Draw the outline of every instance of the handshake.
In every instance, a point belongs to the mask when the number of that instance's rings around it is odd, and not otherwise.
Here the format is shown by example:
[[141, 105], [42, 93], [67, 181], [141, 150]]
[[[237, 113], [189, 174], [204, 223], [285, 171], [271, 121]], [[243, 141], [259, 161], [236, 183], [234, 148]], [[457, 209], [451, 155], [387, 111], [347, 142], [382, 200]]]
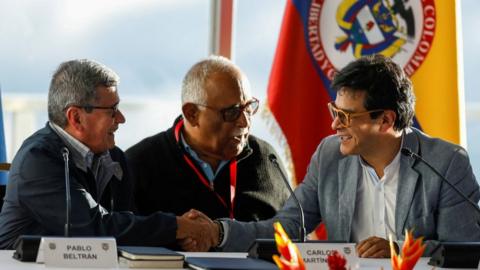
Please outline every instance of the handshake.
[[207, 251], [211, 248], [219, 245], [220, 224], [211, 220], [208, 216], [197, 210], [192, 209], [181, 216], [177, 216], [177, 225], [176, 238], [182, 249], [186, 251], [190, 251], [203, 252]]

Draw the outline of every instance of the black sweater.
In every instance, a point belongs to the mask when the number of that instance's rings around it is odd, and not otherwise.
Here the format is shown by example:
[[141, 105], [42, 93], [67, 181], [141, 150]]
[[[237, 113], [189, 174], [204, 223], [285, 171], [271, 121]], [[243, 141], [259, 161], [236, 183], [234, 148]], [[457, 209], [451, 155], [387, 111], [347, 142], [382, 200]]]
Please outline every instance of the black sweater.
[[[180, 215], [193, 208], [201, 211], [213, 219], [229, 216], [230, 200], [230, 168], [229, 164], [223, 167], [214, 180], [214, 189], [224, 200], [228, 204], [228, 208], [224, 206], [213, 192], [201, 182], [197, 175], [184, 159], [184, 155], [188, 155], [181, 144], [177, 142], [174, 133], [175, 124], [182, 118], [178, 118], [170, 129], [145, 139], [130, 148], [126, 152], [128, 162], [132, 169], [135, 183], [135, 194], [137, 210], [140, 214], [147, 215], [156, 211], [170, 212]], [[250, 135], [248, 141], [248, 145], [238, 157], [236, 195], [234, 203], [234, 218], [243, 221], [253, 221], [272, 218], [283, 205], [288, 196], [288, 192], [278, 171], [268, 159], [268, 155], [275, 152], [270, 144]], [[197, 164], [193, 162], [201, 173], [204, 173]]]

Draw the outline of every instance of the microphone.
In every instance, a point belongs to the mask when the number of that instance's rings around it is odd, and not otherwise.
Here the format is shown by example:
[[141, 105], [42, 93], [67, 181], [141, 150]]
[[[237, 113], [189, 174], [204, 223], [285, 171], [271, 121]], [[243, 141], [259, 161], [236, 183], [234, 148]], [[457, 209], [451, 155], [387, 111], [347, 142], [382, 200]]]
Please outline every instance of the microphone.
[[276, 157], [273, 153], [268, 156], [269, 159], [274, 165], [280, 173], [281, 177], [288, 189], [291, 197], [294, 199], [299, 209], [300, 219], [301, 224], [299, 229], [300, 231], [299, 238], [301, 242], [306, 242], [306, 233], [304, 216], [304, 212], [302, 206], [299, 201], [291, 187], [285, 175], [281, 169]]
[[401, 150], [402, 154], [413, 158], [422, 162], [423, 163], [433, 171], [437, 176], [441, 178], [441, 180], [451, 187], [453, 190], [467, 202], [472, 205], [475, 210], [480, 214], [480, 209], [478, 205], [470, 199], [461, 191], [447, 179], [437, 170], [418, 154], [413, 152], [408, 148], [402, 148]]
[[66, 199], [66, 216], [64, 229], [64, 233], [65, 237], [69, 237], [70, 228], [70, 224], [71, 202], [70, 184], [69, 173], [69, 151], [67, 147], [62, 147], [61, 152], [64, 160], [65, 176], [65, 183], [66, 193], [65, 191]]
[[[477, 267], [480, 259], [480, 242], [441, 242], [435, 251], [434, 251], [428, 264], [439, 267], [450, 268], [473, 268]], [[402, 148], [401, 150], [402, 154], [413, 158], [422, 162], [434, 172], [438, 177], [455, 191], [465, 201], [472, 205], [476, 212], [480, 213], [479, 206], [469, 198], [454, 185], [436, 169], [418, 154], [413, 152], [408, 148]]]
[[[255, 240], [248, 250], [248, 255], [247, 257], [260, 259], [273, 262], [272, 254], [276, 254], [279, 255], [276, 245], [275, 241], [272, 239], [255, 239]], [[289, 184], [287, 179], [285, 175], [281, 169], [276, 157], [274, 154], [269, 154], [268, 158], [273, 164], [281, 174], [281, 177], [288, 189], [291, 197], [293, 198], [298, 206], [300, 214], [300, 219], [301, 225], [299, 229], [300, 235], [299, 233], [300, 238], [298, 242], [294, 240], [294, 242], [301, 243], [306, 243], [306, 232], [304, 220], [304, 213], [303, 209], [301, 205]]]

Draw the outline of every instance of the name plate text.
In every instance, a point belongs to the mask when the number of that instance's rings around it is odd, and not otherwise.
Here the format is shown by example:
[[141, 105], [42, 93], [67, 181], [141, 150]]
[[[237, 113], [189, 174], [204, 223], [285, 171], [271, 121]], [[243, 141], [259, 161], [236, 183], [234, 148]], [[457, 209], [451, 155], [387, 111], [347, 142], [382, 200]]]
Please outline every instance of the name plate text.
[[73, 238], [59, 237], [43, 237], [41, 245], [43, 249], [44, 262], [46, 266], [59, 267], [86, 268], [117, 268], [117, 250], [115, 238], [81, 238], [77, 237]]
[[337, 251], [345, 257], [347, 261], [347, 270], [350, 266], [352, 270], [358, 263], [358, 258], [355, 247], [356, 243], [337, 243], [315, 242], [307, 242], [303, 243], [295, 243], [297, 246], [304, 260], [307, 269], [322, 269], [329, 270], [327, 261], [328, 255], [331, 255], [335, 251]]

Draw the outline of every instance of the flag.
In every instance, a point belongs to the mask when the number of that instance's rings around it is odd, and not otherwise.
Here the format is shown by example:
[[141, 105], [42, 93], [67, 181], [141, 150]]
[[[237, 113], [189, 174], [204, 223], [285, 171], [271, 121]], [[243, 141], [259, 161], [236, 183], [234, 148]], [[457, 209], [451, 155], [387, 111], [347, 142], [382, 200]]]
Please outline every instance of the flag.
[[413, 83], [417, 99], [414, 125], [420, 128], [430, 135], [461, 144], [465, 142], [463, 107], [462, 108], [463, 88], [458, 55], [461, 51], [457, 48], [456, 11], [459, 7], [457, 1], [421, 0], [410, 1], [352, 0], [287, 0], [284, 16], [267, 89], [267, 109], [273, 117], [273, 122], [285, 148], [287, 158], [294, 177], [294, 184], [298, 184], [304, 178], [309, 161], [317, 146], [323, 138], [334, 132], [331, 128], [331, 118], [327, 109], [327, 103], [335, 98], [335, 93], [331, 87], [331, 82], [335, 73], [350, 62], [362, 56], [373, 54], [382, 54], [391, 58], [402, 67]]
[[[4, 132], [3, 121], [3, 111], [2, 107], [1, 90], [1, 86], [0, 88], [0, 163], [4, 163], [7, 162], [6, 155], [6, 149]], [[7, 183], [7, 172], [4, 172], [0, 171], [0, 186], [5, 186]]]

